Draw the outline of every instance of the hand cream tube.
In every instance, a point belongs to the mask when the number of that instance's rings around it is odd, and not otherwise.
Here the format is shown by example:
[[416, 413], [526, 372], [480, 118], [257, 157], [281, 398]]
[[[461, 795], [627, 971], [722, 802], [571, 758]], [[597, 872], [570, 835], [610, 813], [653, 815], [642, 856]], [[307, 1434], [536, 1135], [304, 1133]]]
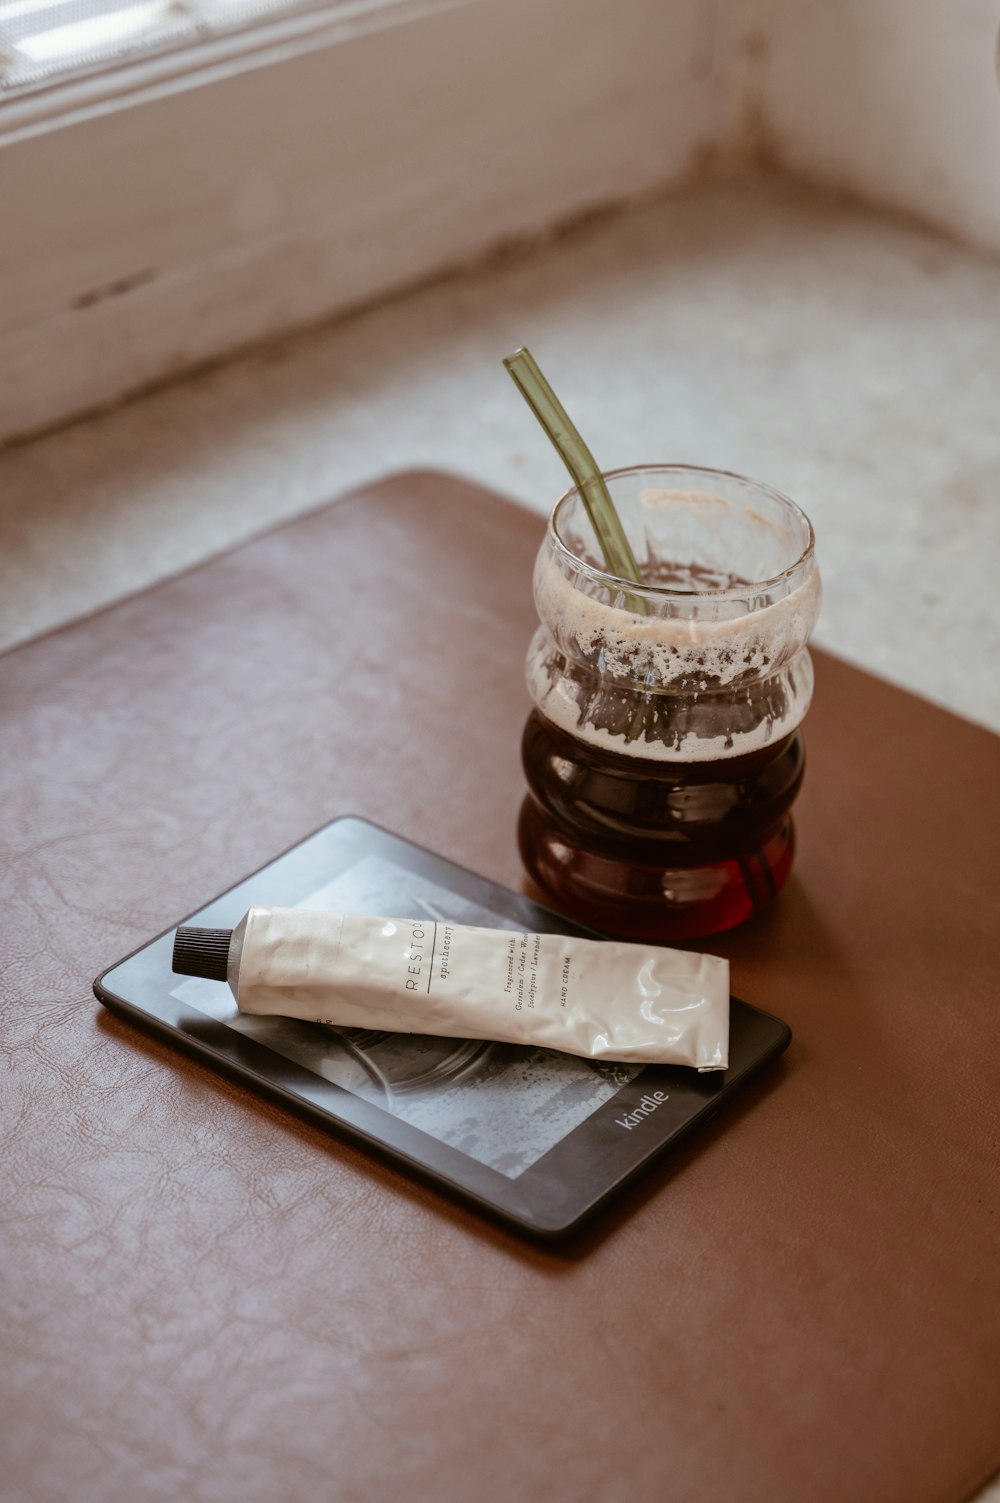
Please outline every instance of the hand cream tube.
[[173, 971], [228, 981], [241, 1011], [261, 1015], [273, 1014], [337, 1026], [492, 1040], [559, 1050], [594, 1060], [687, 1065], [704, 1072], [728, 1067], [729, 962], [717, 957], [637, 944], [495, 930], [427, 920], [385, 919], [255, 905], [234, 930], [177, 929]]

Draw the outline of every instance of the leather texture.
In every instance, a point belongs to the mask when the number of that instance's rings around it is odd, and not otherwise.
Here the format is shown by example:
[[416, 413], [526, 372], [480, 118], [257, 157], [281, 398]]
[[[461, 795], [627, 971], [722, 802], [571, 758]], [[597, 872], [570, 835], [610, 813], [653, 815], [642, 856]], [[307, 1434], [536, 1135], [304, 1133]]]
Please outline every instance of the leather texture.
[[522, 881], [513, 830], [523, 787], [517, 747], [528, 707], [521, 667], [534, 620], [529, 587], [541, 520], [455, 478], [421, 472], [391, 478], [0, 659], [0, 770], [5, 853], [2, 952], [3, 1241], [0, 1263], [0, 1495], [20, 1503], [436, 1499], [562, 1503], [724, 1499], [729, 1503], [958, 1503], [1000, 1466], [1000, 1264], [996, 854], [1000, 740], [820, 653], [794, 877], [771, 913], [710, 946], [732, 959], [734, 991], [789, 1020], [796, 1036], [785, 1061], [680, 1151], [641, 1178], [589, 1232], [559, 1252], [530, 1246], [105, 1013], [90, 994], [93, 975], [334, 815], [360, 813], [514, 887]]

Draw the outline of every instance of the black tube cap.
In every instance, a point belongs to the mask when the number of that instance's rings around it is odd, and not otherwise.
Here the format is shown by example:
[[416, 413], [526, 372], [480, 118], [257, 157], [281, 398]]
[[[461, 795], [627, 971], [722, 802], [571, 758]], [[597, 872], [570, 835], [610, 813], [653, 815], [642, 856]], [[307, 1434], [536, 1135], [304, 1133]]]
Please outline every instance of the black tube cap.
[[173, 973], [226, 982], [232, 929], [216, 929], [187, 926], [181, 926], [176, 930], [172, 961]]

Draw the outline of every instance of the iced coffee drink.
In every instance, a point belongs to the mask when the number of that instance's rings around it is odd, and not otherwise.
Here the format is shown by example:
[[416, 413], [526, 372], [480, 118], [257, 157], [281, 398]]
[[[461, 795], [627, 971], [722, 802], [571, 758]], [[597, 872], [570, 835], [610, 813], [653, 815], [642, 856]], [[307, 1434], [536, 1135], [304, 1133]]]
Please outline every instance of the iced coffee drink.
[[597, 929], [625, 938], [659, 941], [710, 934], [741, 923], [771, 901], [788, 877], [795, 849], [791, 807], [803, 780], [804, 756], [799, 728], [809, 706], [814, 678], [806, 645], [817, 616], [821, 593], [810, 523], [798, 506], [776, 492], [738, 476], [694, 468], [662, 467], [613, 472], [604, 477], [638, 563], [641, 587], [608, 573], [585, 508], [576, 489], [564, 496], [553, 512], [535, 568], [535, 599], [541, 623], [528, 653], [527, 680], [535, 707], [524, 732], [523, 755], [529, 790], [520, 815], [519, 838], [525, 866], [552, 906]]

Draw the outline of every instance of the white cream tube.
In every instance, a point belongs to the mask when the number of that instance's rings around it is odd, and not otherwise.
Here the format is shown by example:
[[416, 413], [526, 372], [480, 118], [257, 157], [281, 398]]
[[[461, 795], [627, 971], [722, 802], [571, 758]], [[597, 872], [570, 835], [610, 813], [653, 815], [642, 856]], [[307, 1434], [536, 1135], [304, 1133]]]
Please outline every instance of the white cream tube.
[[492, 1040], [545, 1047], [601, 1061], [681, 1064], [706, 1072], [728, 1067], [729, 962], [717, 957], [636, 944], [486, 929], [430, 920], [405, 920], [254, 906], [231, 935], [226, 975], [241, 1012], [284, 1016], [338, 1026]]

